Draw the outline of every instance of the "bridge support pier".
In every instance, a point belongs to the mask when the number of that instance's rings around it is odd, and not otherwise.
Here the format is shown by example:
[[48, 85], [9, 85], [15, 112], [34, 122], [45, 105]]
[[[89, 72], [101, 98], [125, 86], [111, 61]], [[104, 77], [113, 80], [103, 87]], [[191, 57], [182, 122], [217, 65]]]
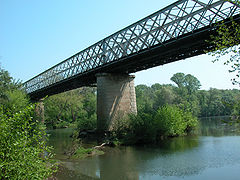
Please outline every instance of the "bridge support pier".
[[126, 118], [128, 114], [132, 113], [136, 114], [137, 112], [136, 101], [136, 97], [134, 84], [134, 80], [135, 76], [131, 75], [123, 74], [100, 73], [96, 75], [97, 79], [97, 130], [100, 132], [107, 131], [111, 131], [113, 127], [117, 122], [123, 118]]
[[35, 108], [36, 115], [38, 120], [39, 121], [43, 123], [44, 123], [45, 119], [44, 112], [44, 104], [43, 99], [40, 99], [38, 103], [36, 103]]

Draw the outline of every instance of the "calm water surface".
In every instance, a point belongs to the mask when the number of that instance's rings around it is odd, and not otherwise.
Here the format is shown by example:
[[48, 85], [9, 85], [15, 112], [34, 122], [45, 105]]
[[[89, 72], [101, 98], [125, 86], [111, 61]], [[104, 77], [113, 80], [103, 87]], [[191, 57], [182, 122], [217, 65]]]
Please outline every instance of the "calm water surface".
[[198, 131], [198, 135], [192, 136], [174, 138], [162, 141], [159, 145], [155, 146], [133, 147], [128, 147], [112, 148], [109, 153], [100, 156], [87, 158], [83, 160], [70, 160], [64, 155], [64, 151], [71, 146], [71, 138], [69, 137], [72, 132], [72, 129], [64, 129], [48, 131], [50, 135], [50, 145], [54, 146], [56, 155], [56, 159], [60, 160], [62, 164], [60, 171], [56, 176], [59, 180], [99, 179], [108, 180], [128, 179], [133, 180], [157, 180], [161, 179], [168, 180], [175, 180], [179, 179], [190, 180], [211, 180], [215, 179], [222, 180], [240, 180], [240, 138], [239, 127], [225, 125], [219, 118], [213, 119], [207, 118], [205, 119], [201, 119], [201, 126]]

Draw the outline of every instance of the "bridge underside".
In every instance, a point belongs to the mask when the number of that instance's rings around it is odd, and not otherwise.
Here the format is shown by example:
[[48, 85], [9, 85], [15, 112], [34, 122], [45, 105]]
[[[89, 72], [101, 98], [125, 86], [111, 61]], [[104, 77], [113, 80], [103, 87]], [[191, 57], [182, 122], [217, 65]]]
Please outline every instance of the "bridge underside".
[[[91, 86], [95, 85], [97, 81], [96, 74], [100, 73], [123, 74], [127, 74], [132, 73], [150, 68], [184, 59], [195, 56], [200, 55], [205, 53], [212, 48], [212, 45], [207, 42], [207, 40], [210, 40], [210, 35], [216, 33], [216, 28], [213, 26], [208, 26], [186, 34], [182, 35], [177, 38], [167, 41], [163, 44], [157, 45], [148, 49], [143, 50], [126, 57], [122, 58], [117, 61], [110, 62], [81, 74], [77, 75], [49, 86], [33, 92], [29, 94], [32, 100], [37, 100], [42, 98], [48, 95], [48, 96], [85, 86]], [[239, 14], [233, 18], [237, 22], [239, 22]], [[231, 22], [231, 20], [227, 18], [226, 24]]]
[[84, 86], [95, 86], [97, 83], [97, 129], [100, 131], [111, 130], [118, 121], [126, 116], [130, 113], [137, 113], [135, 92], [133, 76], [128, 74], [184, 59], [205, 53], [215, 47], [210, 42], [210, 37], [216, 33], [218, 27], [215, 22], [223, 22], [227, 25], [231, 25], [233, 20], [239, 24], [240, 6], [232, 1], [220, 0], [178, 0], [172, 4], [133, 24], [107, 37], [87, 48], [83, 50], [36, 76], [23, 84], [26, 91], [30, 96], [32, 100], [37, 101], [45, 97]]
[[119, 61], [113, 62], [105, 65], [100, 68], [93, 69], [87, 72], [73, 77], [64, 81], [59, 82], [46, 88], [41, 89], [30, 94], [31, 99], [36, 100], [40, 99], [48, 95], [52, 95], [85, 86], [90, 86], [96, 84], [96, 74], [101, 73], [106, 73], [127, 74], [132, 73], [165, 64], [173, 62], [197, 55], [204, 54], [206, 50], [210, 49], [211, 47], [207, 42], [210, 38], [210, 34], [214, 34], [206, 28], [197, 33], [186, 35], [177, 39], [172, 40], [168, 42], [163, 45], [157, 46], [132, 55], [131, 57], [124, 58]]

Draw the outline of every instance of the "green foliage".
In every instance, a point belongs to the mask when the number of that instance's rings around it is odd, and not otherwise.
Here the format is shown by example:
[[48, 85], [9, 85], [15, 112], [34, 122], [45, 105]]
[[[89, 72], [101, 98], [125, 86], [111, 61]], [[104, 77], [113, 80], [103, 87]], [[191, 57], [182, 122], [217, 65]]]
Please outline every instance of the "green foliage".
[[239, 122], [240, 120], [240, 101], [237, 101], [237, 102], [233, 104], [232, 109], [233, 107], [233, 111], [231, 115], [233, 116], [233, 118], [238, 120]]
[[79, 101], [79, 99], [77, 95], [70, 91], [71, 92], [63, 93], [49, 97], [44, 101], [45, 113], [45, 121], [48, 128], [51, 128], [62, 127], [64, 123], [66, 125], [71, 123], [76, 119], [77, 113], [78, 112], [77, 109], [82, 107], [81, 101]]
[[196, 94], [199, 89], [201, 85], [199, 80], [195, 77], [189, 74], [185, 75], [184, 73], [175, 73], [171, 78], [172, 81], [176, 83], [178, 87], [174, 89], [175, 92], [177, 96], [176, 95], [175, 104], [177, 105], [182, 109], [186, 111], [190, 111], [192, 112], [194, 116], [198, 116], [200, 111], [198, 98], [197, 98]]
[[96, 128], [96, 98], [95, 89], [91, 88], [82, 88], [78, 89], [48, 97], [44, 102], [45, 110], [45, 117], [46, 121], [45, 121], [48, 128], [57, 128], [73, 126], [79, 128], [77, 129], [81, 129], [85, 126], [87, 128]]
[[84, 97], [82, 100], [83, 104], [82, 112], [77, 119], [76, 125], [77, 123], [77, 129], [78, 131], [85, 130], [89, 130], [96, 129], [97, 125], [96, 105], [96, 96], [94, 92], [85, 92]]
[[182, 111], [182, 116], [184, 121], [186, 122], [185, 133], [187, 133], [191, 132], [191, 131], [196, 129], [198, 126], [199, 125], [198, 120], [196, 117], [194, 117], [192, 113], [188, 111], [185, 111], [179, 110]]
[[20, 85], [20, 83], [19, 82], [14, 80], [10, 75], [9, 72], [1, 68], [1, 65], [0, 68], [0, 103], [2, 103], [7, 100], [8, 100], [7, 94], [6, 93], [7, 91], [19, 89]]
[[166, 136], [173, 136], [184, 135], [197, 127], [198, 123], [196, 116], [204, 117], [208, 116], [224, 116], [233, 114], [233, 118], [239, 118], [239, 103], [240, 94], [240, 90], [225, 90], [211, 89], [207, 91], [205, 90], [199, 90], [200, 84], [199, 80], [191, 75], [186, 75], [183, 73], [177, 73], [171, 78], [177, 85], [177, 87], [172, 85], [165, 85], [155, 84], [150, 87], [143, 85], [136, 86], [136, 95], [138, 106], [138, 115], [130, 115], [130, 120], [124, 119], [118, 121], [113, 128], [113, 135], [117, 140], [119, 142], [126, 144], [131, 144], [155, 142], [161, 137]]
[[156, 122], [157, 130], [158, 134], [166, 136], [175, 136], [182, 135], [186, 134], [189, 130], [195, 128], [197, 125], [197, 119], [193, 117], [191, 113], [182, 111], [182, 110], [175, 106], [171, 106], [167, 105], [168, 106], [161, 107], [157, 112], [155, 116], [154, 121]]
[[79, 147], [76, 151], [73, 157], [76, 158], [85, 158], [90, 154], [91, 154], [93, 150], [94, 149], [90, 148]]
[[184, 134], [186, 126], [186, 122], [183, 119], [182, 113], [176, 108], [168, 106], [167, 106], [160, 108], [157, 112], [156, 117], [155, 115], [155, 120], [157, 124], [158, 128], [159, 134], [166, 136], [173, 136], [180, 135]]
[[77, 124], [77, 129], [78, 131], [85, 130], [89, 130], [96, 129], [97, 125], [97, 118], [96, 114], [94, 114], [89, 117], [86, 115], [81, 117], [79, 120]]
[[78, 148], [73, 156], [73, 158], [79, 158], [77, 159], [81, 158], [81, 159], [85, 158], [89, 156], [100, 155], [104, 154], [104, 152], [97, 149], [91, 148], [85, 148], [81, 146], [81, 147]]
[[185, 75], [184, 73], [177, 73], [172, 76], [171, 80], [176, 83], [177, 87], [173, 85], [165, 85], [155, 84], [150, 87], [148, 87], [145, 85], [140, 85], [136, 86], [136, 96], [138, 108], [139, 111], [142, 111], [146, 113], [152, 113], [157, 110], [161, 107], [167, 105], [176, 105], [185, 111], [190, 111], [192, 112], [194, 116], [198, 116], [200, 112], [199, 100], [197, 96], [198, 89], [199, 89], [201, 85], [198, 79], [195, 77], [189, 74]]
[[[235, 78], [232, 79], [232, 83], [235, 84], [240, 84], [240, 79], [239, 81], [240, 73], [240, 48], [239, 44], [240, 40], [240, 24], [234, 21], [233, 17], [231, 23], [226, 24], [226, 22], [221, 22], [217, 23], [216, 27], [217, 29], [217, 33], [211, 36], [211, 40], [209, 42], [213, 47], [214, 48], [208, 53], [216, 58], [213, 62], [220, 61], [218, 60], [223, 59], [225, 65], [231, 66], [230, 67], [229, 72], [231, 73], [235, 73]], [[235, 1], [231, 1], [231, 3], [235, 3], [239, 6], [240, 5], [240, 1], [238, 0], [233, 0]], [[230, 104], [226, 107], [230, 107], [235, 105], [229, 105], [232, 104], [224, 100], [225, 104]], [[232, 113], [236, 115], [235, 108], [233, 108], [233, 112]], [[235, 102], [236, 106], [238, 106], [239, 102]]]
[[9, 74], [8, 71], [6, 71], [0, 67], [0, 103], [2, 103], [6, 101], [7, 99], [6, 91], [9, 90], [10, 90], [11, 86], [12, 87], [11, 83], [12, 79]]
[[94, 91], [90, 92], [86, 92], [82, 95], [84, 95], [83, 101], [82, 99], [83, 103], [83, 108], [87, 113], [87, 115], [89, 118], [96, 115], [96, 95]]
[[155, 99], [153, 105], [154, 110], [156, 110], [160, 107], [161, 107], [167, 104], [174, 104], [175, 102], [176, 97], [176, 93], [174, 91], [172, 86], [163, 86], [161, 87], [157, 90], [155, 92]]
[[201, 85], [199, 80], [195, 77], [194, 76], [189, 74], [185, 75], [184, 73], [177, 73], [175, 74], [171, 77], [171, 79], [172, 81], [177, 84], [178, 88], [184, 88], [186, 89], [188, 94], [192, 94], [193, 93], [199, 89]]
[[154, 142], [156, 137], [156, 133], [155, 122], [154, 123], [152, 114], [145, 113], [139, 112], [138, 115], [131, 115], [129, 121], [129, 129], [126, 135], [125, 141], [128, 143], [132, 143], [136, 144], [141, 143], [147, 143]]
[[54, 165], [49, 158], [51, 157], [50, 148], [46, 146], [46, 135], [43, 126], [37, 121], [35, 119], [34, 105], [31, 105], [27, 96], [23, 91], [19, 90], [20, 84], [12, 79], [7, 71], [0, 68], [0, 137], [0, 180], [11, 179], [44, 179], [48, 177], [52, 174]]
[[6, 90], [9, 90], [12, 86], [12, 77], [10, 77], [9, 72], [5, 70], [0, 67], [0, 92], [2, 92]]
[[7, 100], [5, 100], [3, 104], [4, 104], [4, 109], [8, 109], [6, 110], [13, 112], [11, 113], [15, 113], [25, 108], [29, 103], [29, 99], [26, 94], [26, 92], [25, 94], [22, 90], [14, 89], [13, 90], [9, 90], [5, 92], [5, 94], [7, 98]]
[[21, 83], [16, 82], [9, 74], [9, 72], [1, 68], [1, 65], [0, 68], [0, 104], [3, 105], [4, 109], [7, 110], [11, 110], [11, 112], [16, 112], [20, 110], [22, 109], [20, 108], [26, 107], [26, 106], [29, 102], [29, 101], [26, 95], [23, 91], [19, 90], [20, 84]]
[[48, 161], [51, 156], [49, 147], [46, 146], [46, 140], [44, 140], [46, 136], [45, 132], [42, 128], [39, 122], [34, 121], [33, 117], [34, 113], [34, 106], [30, 106], [25, 108], [20, 111], [13, 114], [10, 112], [4, 112], [2, 107], [0, 110], [0, 168], [0, 179], [43, 179], [49, 177], [52, 172], [52, 164]]
[[[211, 36], [211, 40], [209, 41], [213, 46], [214, 47], [209, 54], [210, 54], [216, 58], [213, 62], [221, 60], [219, 59], [224, 59], [224, 65], [230, 65], [231, 67], [232, 68], [228, 71], [236, 74], [236, 78], [233, 78], [232, 81], [233, 84], [239, 84], [240, 64], [239, 65], [240, 55], [240, 48], [238, 44], [239, 44], [240, 40], [240, 25], [232, 19], [232, 22], [229, 24], [224, 23], [226, 22], [221, 22], [217, 23], [216, 27], [217, 29], [217, 34]], [[239, 0], [235, 0], [234, 3], [238, 4], [238, 6], [240, 5], [240, 1]]]
[[237, 103], [239, 99], [240, 95], [240, 91], [235, 89], [236, 90], [220, 90], [211, 88], [209, 91], [202, 90], [198, 92], [197, 97], [198, 95], [200, 110], [200, 116], [203, 117], [218, 116], [222, 116], [231, 115], [234, 109], [232, 108], [233, 104]]
[[137, 108], [138, 110], [151, 111], [153, 104], [154, 99], [154, 95], [151, 88], [145, 85], [139, 85], [135, 87], [136, 97], [137, 104]]
[[[240, 91], [236, 89], [230, 90], [220, 90], [211, 88], [210, 90], [198, 90], [200, 82], [192, 76], [192, 78], [187, 78], [189, 82], [185, 82], [185, 77], [191, 77], [190, 75], [186, 75], [183, 73], [176, 73], [172, 78], [178, 85], [177, 87], [172, 85], [165, 85], [155, 84], [150, 87], [144, 85], [140, 85], [136, 86], [136, 98], [139, 112], [149, 113], [153, 113], [163, 106], [168, 105], [175, 105], [181, 109], [185, 111], [191, 112], [195, 116], [203, 117], [218, 116], [223, 116], [230, 115], [234, 112], [233, 104], [238, 102], [240, 95]], [[190, 83], [189, 79], [195, 80], [195, 83]], [[194, 88], [189, 88], [194, 84]]]
[[194, 129], [198, 126], [198, 122], [196, 118], [194, 118], [190, 112], [185, 112], [176, 106], [165, 105], [159, 108], [157, 112], [153, 113], [138, 112], [138, 115], [130, 115], [129, 119], [120, 121], [117, 126], [113, 128], [113, 136], [117, 139], [124, 144], [135, 144], [156, 143], [162, 137], [176, 136], [185, 135], [189, 132]]

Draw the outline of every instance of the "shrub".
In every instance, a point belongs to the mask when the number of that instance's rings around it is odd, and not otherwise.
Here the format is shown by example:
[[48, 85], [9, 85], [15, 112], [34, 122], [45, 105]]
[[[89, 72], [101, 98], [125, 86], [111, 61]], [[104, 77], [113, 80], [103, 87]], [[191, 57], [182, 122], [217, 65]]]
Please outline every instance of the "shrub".
[[156, 142], [161, 137], [167, 137], [174, 136], [185, 135], [197, 126], [198, 122], [196, 118], [194, 118], [190, 112], [185, 112], [176, 106], [171, 106], [167, 105], [162, 107], [158, 109], [158, 111], [154, 113], [150, 113], [138, 112], [138, 115], [130, 115], [128, 120], [122, 120], [124, 121], [119, 120], [118, 126], [113, 129], [113, 133], [114, 137], [124, 144], [138, 144]]
[[77, 129], [78, 131], [85, 130], [91, 130], [96, 128], [97, 124], [97, 118], [96, 114], [92, 114], [94, 115], [89, 116], [91, 117], [83, 116], [80, 118], [79, 119], [77, 122]]
[[131, 139], [132, 143], [134, 140], [135, 144], [144, 143], [149, 143], [155, 141], [156, 133], [156, 129], [152, 114], [145, 113], [141, 113], [141, 112], [137, 115], [131, 115], [129, 121], [130, 119], [129, 126]]
[[193, 117], [191, 113], [189, 112], [185, 112], [179, 108], [175, 106], [171, 106], [168, 105], [161, 107], [157, 112], [154, 119], [154, 120], [156, 124], [157, 132], [158, 135], [169, 136], [175, 136], [184, 135], [192, 129], [197, 126], [197, 119]]
[[30, 106], [23, 109], [17, 113], [11, 114], [12, 113], [3, 112], [3, 108], [0, 108], [0, 172], [0, 179], [43, 179], [48, 177], [52, 172], [53, 163], [52, 165], [49, 158], [51, 155], [49, 149], [46, 145], [45, 136], [46, 138], [45, 132], [39, 122], [33, 120], [34, 111], [34, 107]]
[[87, 157], [97, 155], [95, 156], [99, 155], [103, 155], [105, 153], [102, 151], [97, 149], [91, 148], [85, 148], [80, 146], [76, 151], [72, 157], [73, 158], [79, 158], [83, 159]]
[[68, 128], [71, 124], [68, 122], [64, 121], [60, 121], [56, 124], [56, 128]]
[[191, 112], [183, 112], [183, 119], [186, 121], [187, 125], [185, 131], [187, 133], [191, 132], [192, 130], [196, 129], [199, 124], [197, 118], [193, 116]]
[[29, 104], [29, 100], [27, 96], [27, 94], [22, 91], [17, 89], [14, 89], [12, 90], [5, 91], [6, 98], [4, 102], [2, 102], [0, 103], [4, 105], [3, 106], [4, 110], [9, 111], [11, 111], [11, 113], [15, 113], [23, 109]]
[[138, 115], [132, 114], [122, 119], [119, 118], [115, 123], [111, 131], [114, 138], [119, 141], [120, 144], [126, 144], [124, 145], [133, 144], [139, 144], [153, 142], [155, 137], [155, 127], [153, 124], [153, 119], [151, 114], [145, 113], [138, 113]]

